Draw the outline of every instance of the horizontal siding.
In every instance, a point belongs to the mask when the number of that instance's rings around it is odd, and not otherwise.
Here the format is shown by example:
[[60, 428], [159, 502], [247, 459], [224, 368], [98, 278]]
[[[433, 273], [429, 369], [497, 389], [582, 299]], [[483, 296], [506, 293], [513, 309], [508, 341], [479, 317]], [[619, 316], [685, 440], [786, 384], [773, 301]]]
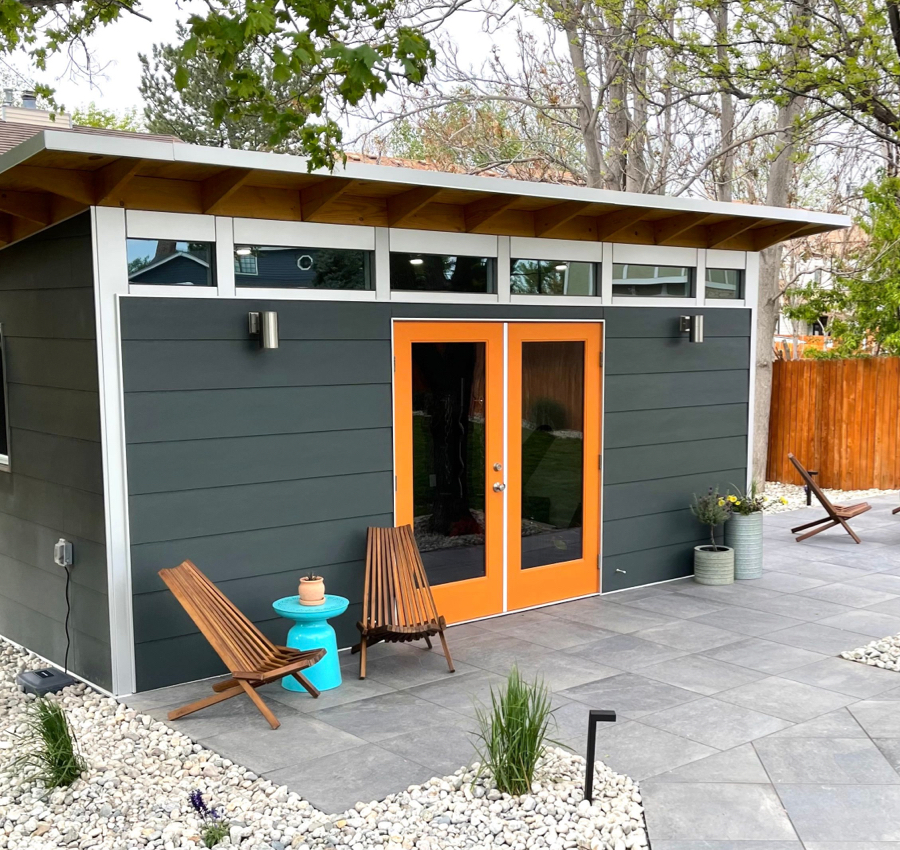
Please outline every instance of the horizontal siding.
[[615, 306], [606, 308], [606, 315], [610, 320], [607, 325], [606, 334], [607, 340], [619, 338], [658, 338], [686, 339], [687, 335], [679, 331], [679, 316], [687, 314], [704, 316], [704, 335], [706, 339], [717, 337], [750, 338], [751, 311], [747, 309], [731, 308], [701, 308], [689, 307], [677, 308], [655, 307], [651, 308]]
[[604, 557], [603, 566], [603, 592], [608, 592], [665, 581], [691, 575], [693, 571], [693, 547], [699, 545], [708, 544], [709, 536], [702, 536], [690, 541], [680, 541], [671, 545]]
[[639, 375], [651, 373], [688, 372], [708, 372], [712, 363], [724, 364], [727, 369], [748, 369], [750, 360], [749, 338], [709, 337], [701, 344], [691, 343], [685, 335], [680, 339], [662, 338], [611, 338], [607, 340], [605, 359], [606, 375]]
[[[649, 446], [658, 443], [661, 435], [681, 436], [691, 440], [699, 440], [746, 435], [748, 430], [748, 406], [745, 402], [736, 404], [659, 409], [650, 415], [645, 411], [627, 411], [608, 413], [605, 419], [604, 439], [607, 450], [637, 446]], [[669, 438], [668, 445], [674, 441]]]
[[656, 482], [661, 479], [707, 472], [711, 473], [733, 465], [734, 458], [746, 458], [747, 444], [746, 436], [688, 441], [679, 441], [675, 449], [668, 443], [607, 450], [605, 454], [605, 470], [604, 483], [608, 486], [624, 483], [643, 481]]
[[605, 378], [605, 403], [607, 412], [642, 410], [648, 411], [680, 407], [747, 403], [749, 387], [749, 370], [721, 369], [707, 371], [673, 372], [662, 371], [632, 375], [612, 375]]
[[0, 316], [6, 340], [12, 474], [0, 474], [0, 632], [61, 665], [65, 654], [65, 571], [53, 563], [53, 545], [62, 536], [72, 541], [75, 563], [72, 575], [70, 631], [73, 643], [68, 663], [73, 672], [105, 687], [111, 687], [107, 577], [92, 249], [89, 215], [85, 214], [5, 249], [0, 256]]

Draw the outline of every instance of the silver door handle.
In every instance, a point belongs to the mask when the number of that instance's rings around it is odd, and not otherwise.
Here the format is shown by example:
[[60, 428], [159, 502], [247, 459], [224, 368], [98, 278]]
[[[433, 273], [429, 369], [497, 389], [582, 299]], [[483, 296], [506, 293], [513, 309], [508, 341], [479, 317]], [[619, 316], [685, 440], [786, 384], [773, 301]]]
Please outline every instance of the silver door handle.
[[500, 492], [505, 491], [506, 487], [505, 483], [497, 482], [493, 484], [493, 490], [496, 492]]

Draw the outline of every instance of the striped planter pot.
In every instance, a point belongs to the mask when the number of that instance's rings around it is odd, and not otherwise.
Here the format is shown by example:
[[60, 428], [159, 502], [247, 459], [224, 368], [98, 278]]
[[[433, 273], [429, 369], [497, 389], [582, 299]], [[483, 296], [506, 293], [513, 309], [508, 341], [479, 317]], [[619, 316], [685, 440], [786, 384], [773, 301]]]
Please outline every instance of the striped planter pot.
[[734, 583], [734, 550], [728, 547], [719, 546], [714, 552], [709, 546], [696, 546], [694, 550], [694, 578], [697, 583], [705, 585], [721, 585]]
[[725, 523], [725, 543], [734, 549], [734, 563], [735, 579], [742, 580], [756, 579], [762, 577], [763, 567], [763, 515], [761, 511], [746, 515], [735, 514]]

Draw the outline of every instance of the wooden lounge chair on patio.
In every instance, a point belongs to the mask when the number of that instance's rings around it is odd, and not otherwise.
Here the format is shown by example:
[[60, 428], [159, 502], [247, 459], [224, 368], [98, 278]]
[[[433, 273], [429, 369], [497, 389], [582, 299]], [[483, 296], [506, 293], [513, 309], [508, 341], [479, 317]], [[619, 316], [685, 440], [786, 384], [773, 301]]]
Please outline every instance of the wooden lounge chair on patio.
[[444, 633], [446, 626], [445, 619], [438, 614], [411, 525], [389, 528], [369, 527], [367, 537], [367, 553], [362, 619], [357, 625], [361, 633], [361, 642], [352, 647], [351, 653], [360, 652], [360, 679], [365, 679], [367, 647], [380, 642], [407, 642], [424, 638], [430, 650], [432, 636], [439, 635], [450, 672], [455, 671]]
[[158, 571], [161, 577], [231, 673], [231, 678], [211, 686], [215, 694], [169, 712], [168, 720], [174, 720], [243, 693], [251, 699], [274, 730], [281, 724], [254, 689], [291, 675], [315, 698], [320, 693], [299, 671], [310, 667], [325, 655], [325, 649], [301, 651], [275, 645], [254, 626], [191, 561], [185, 561], [177, 567]]
[[797, 542], [801, 541], [838, 525], [842, 526], [858, 545], [860, 540], [847, 521], [871, 509], [870, 505], [866, 502], [844, 506], [832, 504], [808, 472], [790, 452], [788, 458], [794, 466], [808, 488], [813, 493], [827, 513], [825, 518], [801, 525], [791, 529], [794, 534], [809, 528], [820, 526], [796, 538]]

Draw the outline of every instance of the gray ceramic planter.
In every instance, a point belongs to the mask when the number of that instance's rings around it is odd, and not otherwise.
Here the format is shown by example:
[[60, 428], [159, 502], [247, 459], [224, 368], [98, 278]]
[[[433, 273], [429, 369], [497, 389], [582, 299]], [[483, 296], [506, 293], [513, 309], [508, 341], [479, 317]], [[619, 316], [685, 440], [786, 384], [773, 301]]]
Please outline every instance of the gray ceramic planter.
[[705, 585], [722, 585], [734, 583], [734, 550], [729, 547], [719, 546], [714, 552], [710, 545], [694, 547], [694, 578], [697, 583]]
[[725, 543], [734, 549], [734, 578], [740, 580], [758, 579], [763, 575], [763, 515], [761, 511], [746, 515], [734, 514], [725, 525]]

